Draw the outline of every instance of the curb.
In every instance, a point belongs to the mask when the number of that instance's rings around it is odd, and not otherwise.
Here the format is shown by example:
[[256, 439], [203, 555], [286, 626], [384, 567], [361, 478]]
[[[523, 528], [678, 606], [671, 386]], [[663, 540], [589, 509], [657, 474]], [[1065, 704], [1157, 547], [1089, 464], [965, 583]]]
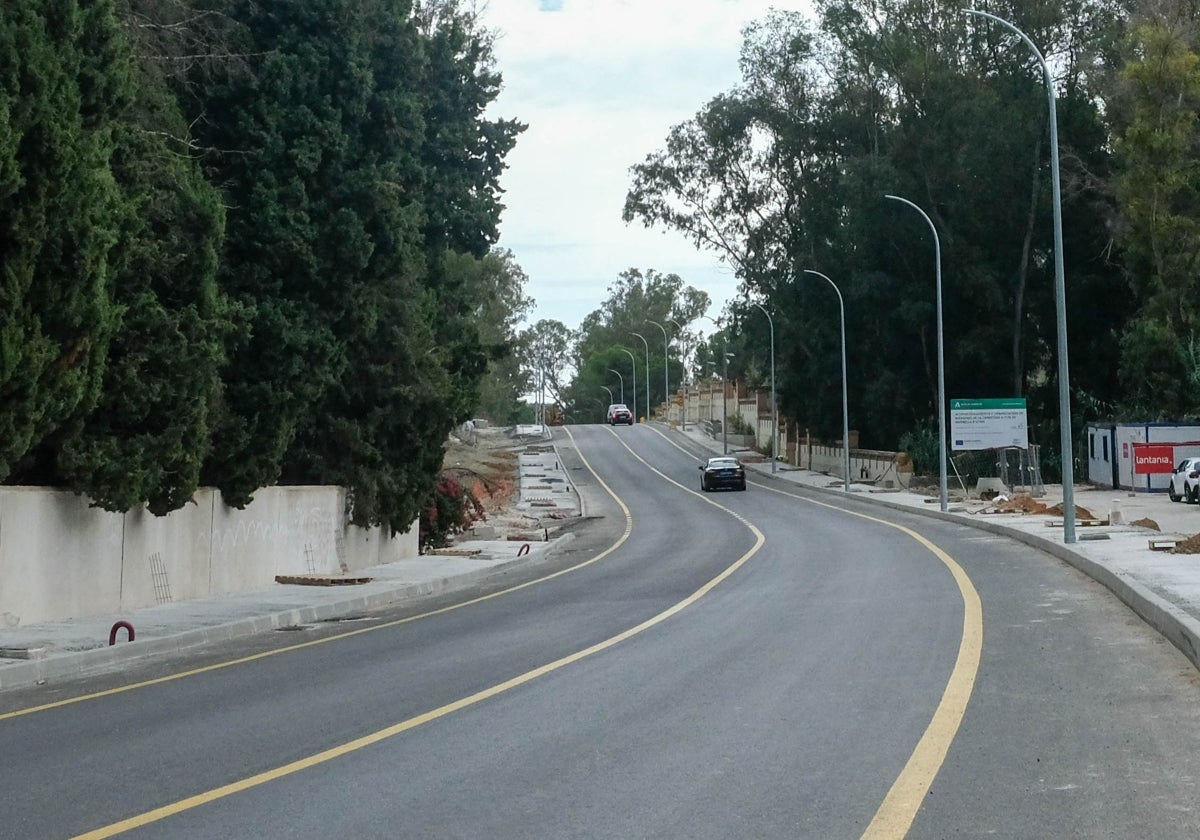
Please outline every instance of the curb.
[[[570, 491], [578, 502], [579, 510], [579, 516], [582, 520], [587, 518], [586, 505], [586, 501], [583, 495], [579, 491], [578, 487], [572, 478], [558, 446], [559, 441], [552, 438], [559, 465], [561, 466], [566, 484], [570, 487]], [[567, 439], [576, 456], [578, 457], [578, 450], [573, 440], [568, 437]]]
[[297, 607], [272, 613], [184, 631], [176, 634], [29, 660], [0, 667], [0, 690], [37, 685], [53, 680], [89, 676], [107, 667], [167, 653], [178, 653], [204, 644], [229, 641], [290, 626], [315, 623], [343, 617], [349, 613], [379, 610], [406, 601], [461, 589], [503, 573], [515, 567], [546, 559], [555, 551], [575, 538], [575, 534], [566, 534], [547, 543], [545, 549], [462, 574], [416, 583], [406, 583], [381, 591], [317, 605]]

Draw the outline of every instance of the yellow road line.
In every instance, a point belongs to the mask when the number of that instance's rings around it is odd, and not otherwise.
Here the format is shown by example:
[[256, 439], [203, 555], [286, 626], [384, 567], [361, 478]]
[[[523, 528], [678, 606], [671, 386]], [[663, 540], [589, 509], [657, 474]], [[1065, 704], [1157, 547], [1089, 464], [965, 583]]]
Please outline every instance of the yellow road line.
[[[925, 547], [940, 560], [953, 576], [963, 601], [964, 610], [962, 631], [956, 661], [940, 701], [930, 722], [913, 752], [862, 836], [863, 840], [899, 840], [906, 836], [945, 758], [961, 724], [977, 677], [983, 642], [982, 606], [979, 596], [967, 574], [953, 558], [924, 536], [900, 524], [786, 492], [764, 484], [755, 484], [762, 489], [810, 504], [823, 507], [899, 530]], [[688, 455], [696, 457], [657, 429], [653, 430], [666, 441]]]
[[[401, 722], [305, 758], [164, 806], [77, 836], [76, 840], [99, 840], [117, 835], [313, 767], [378, 743], [491, 698], [610, 648], [659, 624], [697, 602], [747, 562], [761, 547], [765, 539], [760, 531], [735, 512], [722, 508], [747, 526], [755, 536], [755, 543], [732, 564], [689, 596], [647, 620], [608, 639], [471, 695]], [[631, 534], [632, 516], [627, 506], [594, 470], [583, 455], [578, 453], [590, 472], [624, 511], [627, 524], [623, 537], [600, 556], [611, 553]], [[684, 487], [648, 464], [622, 441], [631, 454], [654, 472], [673, 484]], [[574, 444], [573, 434], [566, 428], [566, 432]]]

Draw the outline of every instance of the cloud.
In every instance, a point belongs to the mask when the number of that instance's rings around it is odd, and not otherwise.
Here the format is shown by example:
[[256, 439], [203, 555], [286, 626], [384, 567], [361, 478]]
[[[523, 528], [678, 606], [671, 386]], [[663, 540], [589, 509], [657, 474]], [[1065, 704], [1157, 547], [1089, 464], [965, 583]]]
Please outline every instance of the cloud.
[[530, 279], [526, 292], [538, 302], [531, 320], [550, 317], [573, 327], [601, 304], [620, 271], [633, 267], [678, 273], [686, 282], [709, 293], [717, 311], [736, 291], [736, 278], [714, 253], [699, 252], [678, 233], [644, 229], [638, 221], [628, 226], [620, 219], [631, 167], [662, 146], [671, 127], [692, 117], [713, 97], [738, 85], [742, 28], [774, 7], [807, 8], [803, 0], [542, 0], [490, 0], [484, 24], [496, 30], [495, 56], [505, 87], [488, 114], [521, 120], [529, 125], [506, 160], [510, 166], [501, 179], [506, 210], [502, 218], [500, 246], [510, 248]]

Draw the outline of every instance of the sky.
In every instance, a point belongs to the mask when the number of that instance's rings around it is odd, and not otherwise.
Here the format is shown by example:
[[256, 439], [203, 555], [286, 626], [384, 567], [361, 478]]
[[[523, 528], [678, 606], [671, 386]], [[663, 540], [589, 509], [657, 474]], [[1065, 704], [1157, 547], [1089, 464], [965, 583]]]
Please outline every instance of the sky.
[[708, 314], [716, 318], [725, 302], [736, 295], [737, 279], [713, 252], [699, 251], [678, 233], [621, 221], [632, 166], [663, 147], [670, 128], [693, 117], [711, 98], [738, 85], [742, 27], [774, 8], [805, 9], [801, 0], [490, 0], [482, 14], [483, 25], [496, 33], [495, 56], [504, 87], [488, 113], [489, 118], [514, 118], [529, 125], [507, 157], [509, 167], [500, 180], [505, 193], [499, 247], [509, 249], [529, 278], [525, 291], [537, 304], [526, 320], [557, 319], [573, 330], [608, 297], [609, 286], [628, 268], [678, 274], [686, 283], [708, 293], [713, 302]]

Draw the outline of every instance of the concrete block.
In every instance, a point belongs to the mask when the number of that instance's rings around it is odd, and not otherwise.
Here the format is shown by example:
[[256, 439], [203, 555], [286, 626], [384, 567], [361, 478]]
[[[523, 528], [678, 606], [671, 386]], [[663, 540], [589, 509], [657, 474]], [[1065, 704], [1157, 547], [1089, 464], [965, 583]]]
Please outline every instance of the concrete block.
[[996, 495], [1004, 494], [1008, 494], [1008, 489], [1000, 478], [979, 478], [975, 487], [972, 496], [979, 499], [992, 498]]

